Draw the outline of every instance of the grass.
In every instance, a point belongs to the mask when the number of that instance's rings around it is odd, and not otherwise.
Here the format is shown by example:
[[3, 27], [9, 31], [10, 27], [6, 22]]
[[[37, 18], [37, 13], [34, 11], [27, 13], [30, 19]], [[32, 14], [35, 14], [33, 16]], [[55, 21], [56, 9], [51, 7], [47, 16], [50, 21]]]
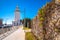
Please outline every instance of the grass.
[[31, 28], [24, 27], [23, 30], [29, 30]]
[[36, 40], [34, 36], [31, 32], [26, 32], [25, 37], [26, 35], [26, 40]]

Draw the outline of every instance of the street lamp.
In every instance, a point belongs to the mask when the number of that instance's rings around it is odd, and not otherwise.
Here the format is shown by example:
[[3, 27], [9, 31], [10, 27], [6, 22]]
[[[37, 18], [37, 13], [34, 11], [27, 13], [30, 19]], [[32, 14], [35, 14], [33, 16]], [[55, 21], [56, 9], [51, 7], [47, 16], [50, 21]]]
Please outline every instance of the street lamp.
[[25, 11], [25, 7], [24, 10], [24, 28], [25, 26], [25, 16], [26, 12]]

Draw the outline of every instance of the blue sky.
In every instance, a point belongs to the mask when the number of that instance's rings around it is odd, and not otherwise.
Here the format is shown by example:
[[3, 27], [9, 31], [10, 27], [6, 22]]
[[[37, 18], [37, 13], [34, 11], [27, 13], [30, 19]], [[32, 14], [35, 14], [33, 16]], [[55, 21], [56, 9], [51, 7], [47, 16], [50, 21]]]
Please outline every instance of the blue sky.
[[26, 18], [31, 18], [31, 19], [35, 17], [37, 15], [38, 11], [38, 9], [39, 9], [48, 2], [50, 2], [50, 0], [0, 0], [0, 18], [4, 19], [3, 20], [3, 23], [8, 22], [6, 23], [11, 23], [14, 19], [14, 12], [16, 8], [17, 3], [18, 4], [20, 11], [20, 19], [23, 19], [24, 17], [24, 7], [26, 12], [25, 14]]

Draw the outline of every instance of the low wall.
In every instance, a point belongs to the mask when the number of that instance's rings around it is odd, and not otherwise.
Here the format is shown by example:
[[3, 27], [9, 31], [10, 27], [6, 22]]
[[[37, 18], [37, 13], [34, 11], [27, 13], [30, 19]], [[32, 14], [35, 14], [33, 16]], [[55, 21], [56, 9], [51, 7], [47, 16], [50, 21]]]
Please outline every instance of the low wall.
[[22, 30], [21, 28], [17, 30], [10, 35], [3, 39], [4, 40], [25, 40], [25, 34], [24, 30]]

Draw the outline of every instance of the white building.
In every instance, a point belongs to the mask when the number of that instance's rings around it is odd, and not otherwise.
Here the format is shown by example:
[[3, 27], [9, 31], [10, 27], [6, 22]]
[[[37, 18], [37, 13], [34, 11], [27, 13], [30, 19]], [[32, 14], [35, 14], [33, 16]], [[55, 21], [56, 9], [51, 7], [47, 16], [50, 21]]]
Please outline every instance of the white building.
[[15, 14], [15, 18], [13, 22], [12, 21], [13, 26], [19, 26], [20, 24], [20, 11], [18, 5], [16, 7]]

